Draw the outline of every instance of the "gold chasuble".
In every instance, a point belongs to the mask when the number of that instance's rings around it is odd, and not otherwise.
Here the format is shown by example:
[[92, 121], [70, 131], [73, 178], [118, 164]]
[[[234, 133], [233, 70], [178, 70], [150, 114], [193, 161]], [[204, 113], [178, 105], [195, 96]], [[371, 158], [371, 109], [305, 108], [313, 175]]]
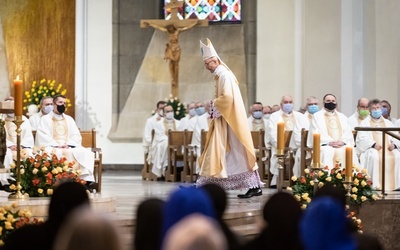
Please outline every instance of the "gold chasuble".
[[[325, 112], [325, 119], [327, 126], [327, 131], [329, 135], [330, 136], [336, 141], [341, 140], [342, 136], [342, 130], [343, 132], [341, 125], [338, 115], [334, 112]], [[333, 158], [334, 162], [337, 162], [339, 158], [340, 160], [341, 158], [341, 149], [336, 149]]]
[[[395, 188], [395, 158], [394, 153], [386, 148], [385, 153], [385, 188], [392, 190]], [[370, 122], [370, 126], [374, 128], [375, 127], [386, 127], [386, 125], [384, 120], [381, 116], [381, 118], [377, 120], [375, 119], [371, 119]], [[380, 145], [382, 145], [382, 132], [378, 131], [372, 131], [373, 139], [374, 141]], [[378, 152], [379, 158], [379, 173], [382, 173], [382, 149]], [[385, 136], [386, 146], [391, 143], [390, 142], [388, 135], [386, 134]], [[380, 183], [382, 183], [382, 177], [380, 177]]]
[[264, 130], [265, 132], [265, 128], [263, 119], [253, 119], [252, 124], [251, 132], [252, 131], [257, 131]]
[[53, 118], [53, 132], [54, 140], [60, 145], [64, 145], [68, 140], [68, 126], [66, 120], [63, 118], [59, 120], [57, 120], [54, 116]]
[[[215, 71], [215, 94], [214, 105], [222, 116], [212, 120], [209, 129], [204, 150], [199, 160], [201, 168], [200, 176], [219, 178], [228, 178], [227, 165], [227, 154], [232, 154], [240, 151], [240, 157], [247, 166], [242, 166], [246, 170], [241, 173], [252, 171], [257, 169], [256, 160], [250, 131], [242, 98], [236, 78], [230, 70], [222, 64]], [[230, 138], [229, 135], [232, 135], [236, 138]], [[232, 152], [235, 145], [235, 152]], [[254, 184], [252, 186], [258, 186]], [[230, 188], [227, 189], [236, 189]]]

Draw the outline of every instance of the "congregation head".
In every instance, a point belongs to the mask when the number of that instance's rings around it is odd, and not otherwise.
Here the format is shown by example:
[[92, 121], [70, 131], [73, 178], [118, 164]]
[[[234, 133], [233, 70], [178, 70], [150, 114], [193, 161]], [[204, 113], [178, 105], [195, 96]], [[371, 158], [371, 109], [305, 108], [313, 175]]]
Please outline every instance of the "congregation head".
[[292, 96], [286, 95], [284, 95], [281, 99], [280, 107], [284, 113], [291, 113], [293, 110], [293, 100]]
[[255, 102], [251, 107], [251, 112], [252, 116], [256, 119], [261, 119], [263, 115], [263, 106], [261, 102]]
[[318, 99], [314, 96], [311, 96], [306, 99], [306, 107], [307, 111], [311, 114], [313, 114], [319, 110], [318, 104], [319, 105]]
[[53, 98], [50, 96], [44, 96], [40, 101], [40, 108], [43, 114], [47, 114], [51, 112], [53, 109]]

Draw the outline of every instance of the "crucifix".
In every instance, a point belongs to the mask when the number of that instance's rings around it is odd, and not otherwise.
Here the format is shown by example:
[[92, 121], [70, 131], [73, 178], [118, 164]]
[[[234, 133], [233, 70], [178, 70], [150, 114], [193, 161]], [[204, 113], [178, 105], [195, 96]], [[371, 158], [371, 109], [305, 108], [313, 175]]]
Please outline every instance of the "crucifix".
[[171, 93], [174, 97], [178, 97], [179, 93], [179, 64], [181, 52], [181, 49], [179, 45], [179, 33], [183, 31], [187, 30], [195, 26], [208, 26], [208, 20], [190, 19], [180, 20], [178, 16], [178, 8], [183, 6], [183, 1], [171, 0], [171, 2], [166, 5], [166, 8], [171, 9], [171, 18], [168, 20], [161, 20], [157, 19], [143, 20], [140, 21], [140, 28], [146, 28], [150, 26], [154, 28], [167, 33], [169, 39], [169, 43], [167, 43], [164, 55], [165, 60], [169, 61], [169, 68], [171, 79]]

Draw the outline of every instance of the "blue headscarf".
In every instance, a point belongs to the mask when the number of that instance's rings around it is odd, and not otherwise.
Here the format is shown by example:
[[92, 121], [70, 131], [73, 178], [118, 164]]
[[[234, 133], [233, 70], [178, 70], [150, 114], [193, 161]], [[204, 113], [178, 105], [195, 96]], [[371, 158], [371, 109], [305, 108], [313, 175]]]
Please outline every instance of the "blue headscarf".
[[300, 231], [301, 239], [306, 250], [317, 250], [321, 249], [330, 250], [335, 250], [339, 249], [344, 250], [356, 250], [356, 241], [352, 238], [351, 233], [348, 227], [348, 220], [344, 206], [337, 200], [331, 197], [319, 197], [312, 201], [306, 210], [300, 224]]
[[175, 190], [170, 196], [164, 207], [163, 214], [164, 219], [162, 232], [163, 238], [168, 230], [175, 224], [183, 218], [191, 214], [198, 213], [215, 219], [215, 214], [213, 206], [211, 199], [205, 191], [201, 189], [192, 187]]

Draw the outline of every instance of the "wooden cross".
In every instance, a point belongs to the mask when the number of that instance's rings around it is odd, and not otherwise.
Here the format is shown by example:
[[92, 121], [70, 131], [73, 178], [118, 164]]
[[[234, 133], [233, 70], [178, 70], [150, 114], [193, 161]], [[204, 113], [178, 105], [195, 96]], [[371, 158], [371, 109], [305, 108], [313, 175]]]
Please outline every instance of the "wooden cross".
[[183, 5], [183, 1], [171, 0], [172, 1], [165, 6], [171, 9], [171, 18], [168, 20], [153, 19], [147, 20], [140, 20], [140, 28], [146, 28], [149, 26], [167, 33], [170, 42], [166, 44], [165, 54], [164, 59], [169, 60], [169, 68], [171, 79], [171, 94], [175, 97], [179, 97], [179, 63], [180, 59], [181, 51], [179, 44], [179, 33], [183, 31], [187, 30], [195, 26], [208, 26], [208, 20], [190, 19], [180, 20], [178, 16], [178, 8]]

